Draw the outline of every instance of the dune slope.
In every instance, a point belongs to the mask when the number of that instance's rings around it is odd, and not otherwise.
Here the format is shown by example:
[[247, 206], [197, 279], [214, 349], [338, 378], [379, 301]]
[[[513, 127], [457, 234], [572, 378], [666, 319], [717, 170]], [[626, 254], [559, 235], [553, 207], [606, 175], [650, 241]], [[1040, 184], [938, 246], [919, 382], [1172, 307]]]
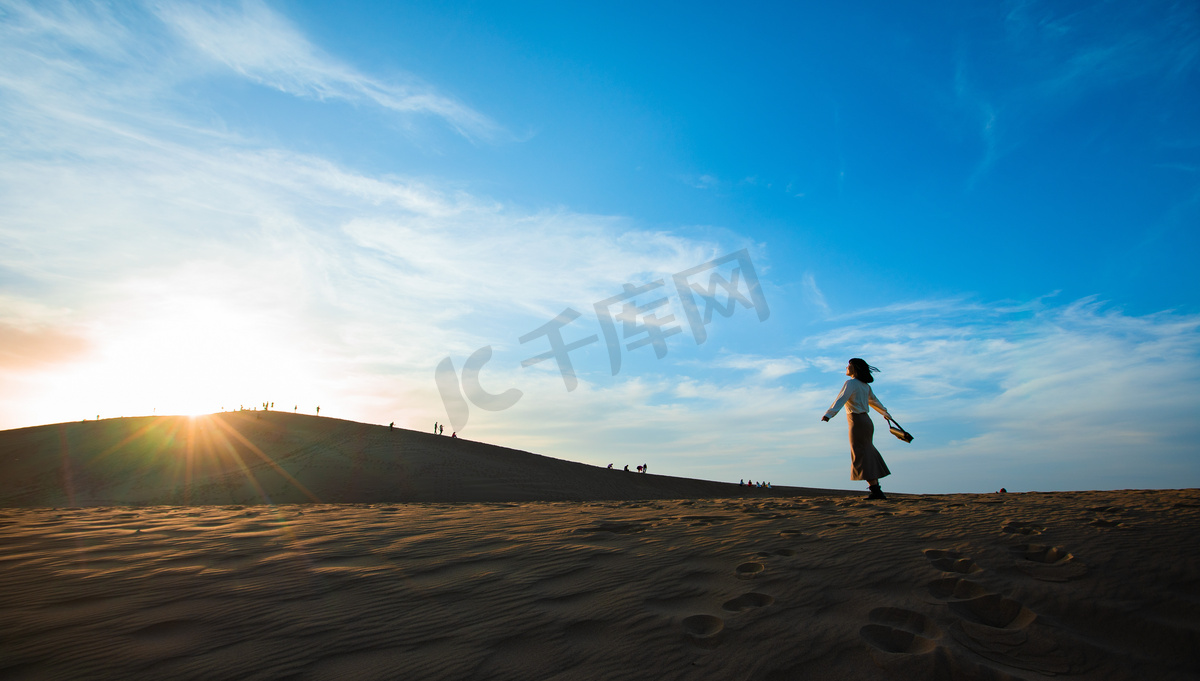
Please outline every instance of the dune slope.
[[[0, 506], [38, 507], [183, 504], [340, 503], [634, 499], [730, 496], [749, 491], [732, 484], [611, 470], [472, 441], [343, 420], [277, 412], [231, 412], [198, 417], [172, 416], [126, 418], [48, 425], [0, 432]], [[821, 493], [814, 489], [786, 488], [775, 490], [774, 495]]]

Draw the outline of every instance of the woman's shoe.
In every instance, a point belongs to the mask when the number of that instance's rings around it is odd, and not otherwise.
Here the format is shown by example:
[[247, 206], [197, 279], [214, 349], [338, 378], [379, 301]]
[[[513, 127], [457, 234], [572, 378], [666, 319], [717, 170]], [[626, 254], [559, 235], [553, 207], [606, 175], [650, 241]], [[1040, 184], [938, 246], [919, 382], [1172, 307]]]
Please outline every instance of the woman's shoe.
[[870, 493], [866, 499], [869, 500], [885, 500], [888, 498], [882, 493], [880, 485], [873, 485], [869, 487]]

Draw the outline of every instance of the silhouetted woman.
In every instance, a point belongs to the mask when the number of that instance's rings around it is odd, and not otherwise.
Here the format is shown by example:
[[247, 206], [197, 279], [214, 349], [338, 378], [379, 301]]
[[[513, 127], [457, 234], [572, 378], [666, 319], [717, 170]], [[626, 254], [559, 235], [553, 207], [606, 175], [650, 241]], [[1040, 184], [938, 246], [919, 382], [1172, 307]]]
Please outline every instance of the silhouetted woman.
[[880, 371], [859, 358], [851, 358], [845, 374], [852, 377], [845, 382], [836, 400], [821, 419], [828, 422], [845, 404], [847, 411], [852, 461], [851, 480], [867, 480], [870, 492], [868, 499], [886, 499], [878, 483], [878, 479], [891, 474], [879, 452], [873, 444], [874, 427], [868, 413], [870, 406], [890, 420], [890, 414], [875, 396], [869, 384], [873, 382], [872, 371]]

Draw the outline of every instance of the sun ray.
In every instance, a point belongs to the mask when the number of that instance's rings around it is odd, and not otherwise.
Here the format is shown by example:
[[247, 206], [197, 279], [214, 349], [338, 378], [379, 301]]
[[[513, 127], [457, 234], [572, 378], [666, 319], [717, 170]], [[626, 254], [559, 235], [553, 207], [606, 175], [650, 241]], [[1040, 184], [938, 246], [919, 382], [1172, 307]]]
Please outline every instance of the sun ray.
[[213, 415], [213, 421], [216, 425], [230, 434], [306, 496], [313, 502], [320, 503], [320, 499], [270, 457], [246, 438], [231, 425], [227, 424], [219, 415]]
[[195, 452], [196, 426], [196, 418], [189, 418], [187, 424], [187, 430], [185, 444], [184, 480], [183, 491], [183, 501], [184, 505], [189, 505], [191, 497], [191, 489], [193, 482], [193, 472]]
[[271, 500], [265, 490], [254, 476], [250, 468], [245, 462], [243, 458], [238, 452], [236, 446], [222, 433], [215, 433], [220, 438], [219, 442], [223, 445], [249, 483], [257, 493], [260, 499], [265, 503], [270, 504]]
[[63, 463], [62, 465], [63, 485], [67, 498], [69, 506], [75, 506], [75, 501], [74, 482], [70, 459], [70, 448], [67, 439], [65, 426], [60, 425], [58, 429], [59, 433], [60, 449]]

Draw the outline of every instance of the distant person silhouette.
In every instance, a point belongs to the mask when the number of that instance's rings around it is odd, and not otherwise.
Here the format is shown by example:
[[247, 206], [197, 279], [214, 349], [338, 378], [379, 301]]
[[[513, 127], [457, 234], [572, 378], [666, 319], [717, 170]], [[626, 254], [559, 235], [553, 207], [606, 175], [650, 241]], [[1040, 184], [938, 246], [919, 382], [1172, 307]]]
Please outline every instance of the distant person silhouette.
[[629, 468], [628, 465], [625, 465], [624, 467], [624, 471], [627, 472], [629, 472]]
[[390, 422], [389, 425], [389, 430], [394, 430], [394, 422]]
[[457, 436], [456, 431], [453, 431], [452, 434], [452, 438], [457, 438]]
[[439, 435], [444, 435], [444, 424], [439, 426]]
[[435, 424], [433, 430], [433, 434], [438, 434], [439, 424], [435, 420]]
[[317, 406], [316, 409], [316, 415], [318, 415], [319, 417], [320, 407], [321, 406]]
[[613, 465], [611, 462], [609, 465], [608, 463], [607, 469], [611, 470], [612, 468], [613, 470]]
[[890, 415], [885, 407], [879, 402], [869, 384], [873, 382], [872, 371], [879, 371], [860, 358], [851, 358], [848, 363], [845, 374], [851, 378], [845, 382], [836, 400], [821, 419], [827, 422], [845, 405], [847, 412], [852, 461], [851, 480], [867, 480], [870, 492], [867, 499], [886, 499], [879, 484], [879, 479], [891, 473], [873, 442], [874, 425], [869, 415], [869, 408], [873, 408], [890, 421]]
[[643, 464], [641, 468], [641, 472], [644, 473], [648, 472], [648, 466], [647, 464]]

